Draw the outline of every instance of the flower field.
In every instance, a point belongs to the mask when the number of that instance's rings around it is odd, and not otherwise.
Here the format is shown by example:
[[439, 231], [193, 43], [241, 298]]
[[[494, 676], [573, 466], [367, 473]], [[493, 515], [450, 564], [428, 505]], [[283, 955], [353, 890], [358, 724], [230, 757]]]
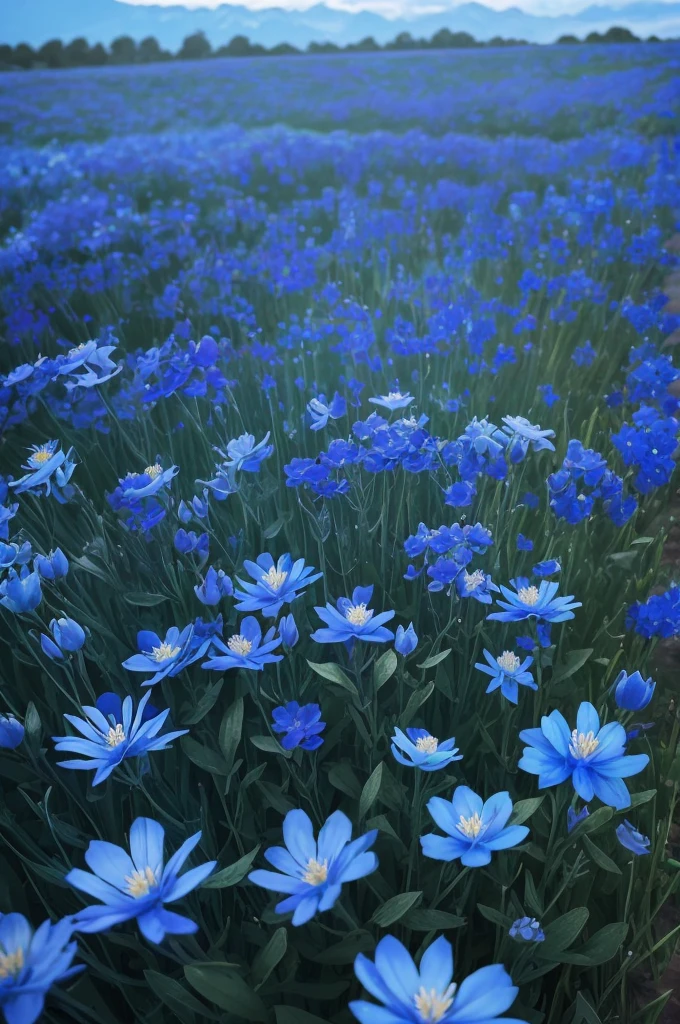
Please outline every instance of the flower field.
[[7, 1024], [250, 1021], [272, 1024], [656, 1024], [670, 995], [662, 977], [678, 938], [667, 918], [680, 882], [671, 835], [680, 787], [678, 684], [654, 652], [680, 634], [680, 593], [662, 553], [673, 519], [674, 471], [680, 421], [680, 368], [667, 341], [680, 323], [662, 288], [673, 268], [680, 196], [680, 43], [209, 62], [157, 67], [4, 74], [0, 79], [0, 905], [0, 1007]]

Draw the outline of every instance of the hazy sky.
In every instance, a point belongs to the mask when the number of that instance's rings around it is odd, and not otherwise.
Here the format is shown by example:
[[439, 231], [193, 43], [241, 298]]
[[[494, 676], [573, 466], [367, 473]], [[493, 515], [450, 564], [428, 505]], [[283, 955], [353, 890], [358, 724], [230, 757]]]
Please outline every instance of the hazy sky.
[[[386, 14], [416, 14], [449, 9], [466, 0], [322, 0], [328, 6], [351, 10], [370, 10]], [[612, 7], [625, 6], [626, 0], [518, 0], [514, 3], [510, 0], [478, 0], [487, 6], [497, 9], [502, 9], [515, 6], [532, 13], [547, 15], [556, 15], [573, 11], [578, 11], [594, 3], [604, 3]], [[319, 0], [233, 0], [231, 1], [255, 9], [274, 6], [292, 9], [306, 9]], [[131, 3], [155, 3], [168, 6], [179, 2], [188, 7], [217, 7], [226, 0], [125, 0]]]

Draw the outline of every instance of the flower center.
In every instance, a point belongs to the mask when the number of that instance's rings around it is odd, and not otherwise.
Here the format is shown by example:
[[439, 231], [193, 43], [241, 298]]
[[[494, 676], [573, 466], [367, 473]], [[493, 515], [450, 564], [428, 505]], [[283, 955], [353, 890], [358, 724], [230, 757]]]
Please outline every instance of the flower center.
[[114, 727], [109, 728], [108, 734], [106, 740], [107, 744], [110, 748], [114, 748], [124, 742], [126, 738], [125, 734], [123, 730], [122, 724], [119, 723]]
[[351, 605], [347, 610], [345, 616], [348, 621], [354, 625], [358, 625], [360, 626], [366, 624], [372, 616], [372, 611], [368, 610], [365, 603], [362, 603], [357, 605]]
[[305, 872], [302, 877], [303, 881], [310, 885], [317, 886], [326, 882], [328, 874], [328, 861], [325, 859], [322, 863], [311, 857], [307, 864]]
[[278, 571], [273, 565], [267, 573], [262, 575], [261, 580], [263, 582], [269, 586], [274, 590], [278, 590], [283, 585], [289, 573], [285, 571]]
[[180, 652], [181, 648], [178, 646], [174, 646], [167, 642], [163, 642], [157, 647], [153, 647], [149, 655], [150, 658], [157, 662], [161, 662], [175, 657]]
[[145, 467], [144, 473], [149, 476], [152, 481], [159, 477], [163, 473], [162, 466], [158, 463]]
[[465, 589], [468, 591], [472, 591], [485, 582], [485, 575], [483, 571], [479, 569], [470, 574], [465, 571], [464, 576]]
[[404, 397], [400, 391], [393, 391], [388, 393], [388, 400], [399, 400]]
[[75, 355], [84, 350], [87, 344], [88, 343], [81, 343], [70, 350], [68, 354], [70, 357]]
[[0, 980], [10, 977], [15, 977], [20, 972], [24, 965], [24, 955], [23, 950], [19, 947], [15, 952], [6, 954], [0, 954]]
[[585, 759], [595, 752], [599, 745], [599, 741], [595, 736], [592, 730], [586, 734], [582, 733], [578, 733], [576, 729], [574, 729], [571, 736], [571, 741], [569, 745], [569, 750], [573, 757], [577, 759]]
[[416, 747], [418, 751], [426, 753], [433, 753], [437, 751], [438, 745], [438, 739], [430, 735], [426, 736], [420, 737], [416, 740]]
[[52, 453], [45, 447], [42, 447], [31, 456], [31, 461], [36, 464], [41, 465], [45, 464], [52, 457]]
[[457, 986], [452, 982], [442, 994], [433, 989], [427, 991], [423, 985], [414, 998], [416, 1010], [423, 1024], [438, 1024], [453, 1004]]
[[504, 651], [502, 655], [496, 659], [498, 665], [502, 671], [512, 675], [520, 667], [520, 659], [512, 652], [508, 651]]
[[456, 827], [465, 837], [472, 839], [477, 838], [484, 828], [482, 819], [478, 812], [466, 819], [462, 814]]
[[539, 597], [539, 591], [537, 587], [532, 585], [528, 587], [523, 587], [518, 590], [518, 599], [524, 604], [528, 606], [534, 606], [537, 604]]
[[136, 899], [148, 895], [150, 889], [158, 885], [154, 871], [148, 865], [143, 871], [135, 870], [131, 876], [126, 876], [125, 879], [127, 893]]
[[230, 650], [239, 655], [246, 655], [250, 653], [253, 645], [251, 641], [239, 634], [235, 634], [228, 639], [227, 645]]

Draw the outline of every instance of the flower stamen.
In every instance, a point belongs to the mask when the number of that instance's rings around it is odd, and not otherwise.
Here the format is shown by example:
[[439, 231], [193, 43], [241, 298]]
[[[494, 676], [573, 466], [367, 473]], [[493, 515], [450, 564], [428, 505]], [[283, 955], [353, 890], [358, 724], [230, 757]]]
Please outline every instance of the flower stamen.
[[537, 587], [533, 585], [527, 587], [523, 587], [518, 590], [518, 597], [521, 602], [527, 606], [532, 607], [536, 605], [539, 599], [539, 591]]
[[414, 997], [415, 1007], [423, 1024], [437, 1024], [445, 1015], [453, 1004], [457, 986], [452, 982], [442, 994], [433, 989], [427, 990], [422, 985]]
[[241, 655], [248, 655], [251, 651], [253, 646], [252, 642], [242, 635], [236, 634], [231, 636], [227, 642], [228, 648], [235, 653]]
[[14, 977], [20, 972], [24, 965], [24, 956], [23, 949], [19, 948], [14, 953], [0, 954], [0, 980], [6, 979], [10, 977]]
[[122, 724], [118, 723], [115, 727], [110, 727], [106, 739], [107, 744], [110, 748], [114, 748], [123, 743], [126, 739]]
[[278, 571], [274, 565], [261, 577], [261, 581], [266, 584], [274, 590], [278, 590], [284, 583], [288, 575], [287, 571]]
[[595, 736], [592, 730], [586, 734], [578, 732], [575, 728], [571, 735], [571, 741], [569, 745], [569, 750], [573, 757], [577, 759], [582, 760], [588, 757], [595, 752], [599, 745], [599, 741]]
[[503, 654], [496, 659], [498, 665], [502, 671], [513, 675], [519, 668], [521, 663], [519, 657], [510, 651], [504, 651]]
[[372, 616], [373, 612], [367, 609], [367, 607], [365, 603], [355, 605], [351, 605], [346, 611], [345, 616], [348, 621], [354, 625], [362, 626], [368, 622]]
[[326, 882], [328, 875], [328, 861], [325, 859], [322, 863], [311, 857], [307, 864], [306, 869], [301, 879], [309, 885], [318, 886]]
[[157, 662], [162, 662], [175, 657], [180, 653], [181, 648], [166, 642], [162, 642], [158, 647], [153, 647], [148, 656], [153, 660]]
[[436, 752], [438, 748], [438, 739], [430, 735], [419, 737], [416, 741], [415, 746], [418, 751], [430, 754]]
[[484, 826], [480, 813], [476, 812], [466, 819], [462, 814], [456, 827], [466, 838], [474, 839], [478, 837], [483, 830]]
[[137, 899], [149, 894], [150, 889], [156, 887], [158, 883], [154, 872], [148, 865], [143, 871], [135, 870], [131, 876], [125, 876], [126, 890], [128, 894]]
[[145, 467], [144, 473], [149, 476], [152, 481], [156, 479], [161, 475], [163, 471], [162, 466], [158, 463]]

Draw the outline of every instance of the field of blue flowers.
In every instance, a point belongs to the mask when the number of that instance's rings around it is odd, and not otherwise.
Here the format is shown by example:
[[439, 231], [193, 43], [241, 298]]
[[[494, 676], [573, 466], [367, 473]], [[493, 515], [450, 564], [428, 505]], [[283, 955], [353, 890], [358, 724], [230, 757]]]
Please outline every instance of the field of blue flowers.
[[680, 788], [677, 676], [663, 677], [654, 648], [680, 634], [680, 591], [661, 558], [669, 525], [680, 411], [680, 370], [664, 342], [680, 325], [661, 288], [677, 260], [669, 246], [680, 208], [680, 44], [203, 62], [199, 65], [5, 74], [0, 81], [0, 1006], [7, 1024], [244, 1021], [285, 1024], [656, 1024], [668, 999], [662, 976], [678, 937], [659, 916], [680, 888], [680, 865], [669, 842]]

